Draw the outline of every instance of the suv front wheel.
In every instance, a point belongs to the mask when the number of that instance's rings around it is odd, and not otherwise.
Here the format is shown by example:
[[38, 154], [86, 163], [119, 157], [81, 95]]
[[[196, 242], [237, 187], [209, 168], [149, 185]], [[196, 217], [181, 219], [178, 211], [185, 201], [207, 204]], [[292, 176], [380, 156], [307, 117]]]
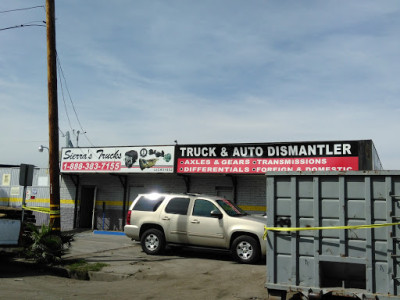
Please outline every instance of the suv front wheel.
[[257, 242], [254, 238], [250, 236], [243, 235], [236, 238], [232, 243], [231, 252], [233, 256], [237, 261], [241, 263], [250, 264], [254, 263], [258, 261], [260, 257], [260, 250], [259, 246]]
[[141, 238], [141, 245], [144, 252], [150, 255], [154, 255], [161, 254], [164, 250], [166, 245], [165, 238], [163, 232], [157, 229], [147, 229], [143, 234]]

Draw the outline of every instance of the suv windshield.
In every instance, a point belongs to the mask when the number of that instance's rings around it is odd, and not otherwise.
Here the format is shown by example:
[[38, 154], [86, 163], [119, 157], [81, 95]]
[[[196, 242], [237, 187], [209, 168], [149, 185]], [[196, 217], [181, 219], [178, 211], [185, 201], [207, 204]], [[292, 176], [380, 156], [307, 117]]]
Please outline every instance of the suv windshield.
[[231, 216], [243, 216], [248, 214], [243, 210], [228, 200], [226, 199], [218, 199], [220, 200], [216, 200], [216, 201], [227, 214]]

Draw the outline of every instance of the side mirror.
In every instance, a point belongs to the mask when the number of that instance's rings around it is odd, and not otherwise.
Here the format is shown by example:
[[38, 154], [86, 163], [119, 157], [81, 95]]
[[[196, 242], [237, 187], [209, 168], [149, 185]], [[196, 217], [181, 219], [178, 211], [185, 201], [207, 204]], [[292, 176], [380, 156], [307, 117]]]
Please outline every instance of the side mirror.
[[211, 217], [218, 218], [218, 219], [222, 219], [223, 215], [222, 214], [219, 210], [212, 210], [211, 213]]

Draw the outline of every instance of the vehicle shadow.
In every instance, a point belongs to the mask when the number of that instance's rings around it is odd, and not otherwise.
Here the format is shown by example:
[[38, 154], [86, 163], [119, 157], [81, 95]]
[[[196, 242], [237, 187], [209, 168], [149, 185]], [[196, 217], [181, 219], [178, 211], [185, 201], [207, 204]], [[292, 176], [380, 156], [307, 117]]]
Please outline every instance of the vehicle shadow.
[[[199, 247], [189, 246], [183, 246], [169, 245], [166, 249], [163, 255], [168, 256], [177, 256], [183, 258], [192, 258], [212, 260], [225, 261], [229, 261], [233, 263], [238, 264], [233, 258], [230, 251], [221, 249], [215, 249]], [[264, 256], [260, 261], [255, 264], [257, 265], [266, 265], [266, 259]]]

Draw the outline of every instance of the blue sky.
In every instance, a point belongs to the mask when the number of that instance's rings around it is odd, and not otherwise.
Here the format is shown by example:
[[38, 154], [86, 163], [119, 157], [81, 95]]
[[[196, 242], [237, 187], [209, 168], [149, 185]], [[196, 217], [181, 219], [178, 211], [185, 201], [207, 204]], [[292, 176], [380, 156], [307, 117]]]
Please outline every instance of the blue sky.
[[[245, 143], [373, 139], [384, 169], [400, 169], [400, 139], [396, 136], [400, 129], [400, 38], [400, 6], [397, 0], [268, 1], [210, 0], [201, 1], [155, 0], [148, 1], [128, 0], [109, 1], [101, 0], [57, 0], [56, 5], [57, 50], [62, 71], [58, 85], [59, 125], [62, 134], [70, 130], [72, 141], [76, 144], [73, 130], [87, 133], [79, 135], [79, 146], [173, 145], [175, 140], [182, 144]], [[21, 28], [0, 30], [0, 117], [2, 121], [0, 155], [0, 164], [30, 163], [43, 167], [47, 167], [47, 152], [37, 152], [38, 145], [48, 145], [46, 30], [44, 26], [26, 26]], [[0, 6], [0, 29], [21, 25], [44, 25], [45, 11], [42, 7], [22, 11], [4, 12], [8, 10], [46, 5], [44, 0], [2, 0]], [[65, 139], [60, 132], [60, 147], [65, 145]]]

